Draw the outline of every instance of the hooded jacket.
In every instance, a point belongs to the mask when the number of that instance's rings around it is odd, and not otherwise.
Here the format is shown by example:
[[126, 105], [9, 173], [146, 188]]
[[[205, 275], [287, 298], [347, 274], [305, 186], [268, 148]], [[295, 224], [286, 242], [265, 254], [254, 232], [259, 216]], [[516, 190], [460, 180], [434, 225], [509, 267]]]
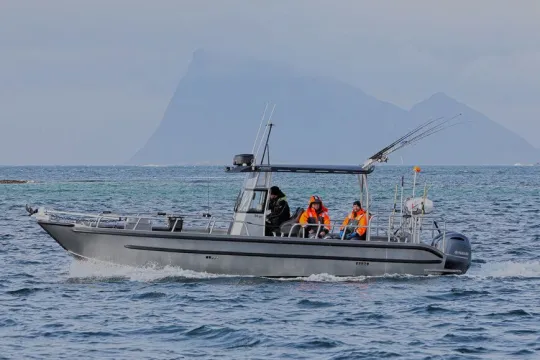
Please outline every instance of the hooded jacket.
[[266, 218], [269, 225], [273, 227], [277, 227], [285, 221], [290, 220], [290, 209], [285, 195], [282, 191], [278, 189], [276, 194], [277, 198], [269, 201], [268, 206], [270, 213]]
[[[323, 204], [321, 199], [317, 196], [311, 196], [308, 207], [302, 214], [299, 220], [299, 224], [323, 224], [327, 226], [321, 228], [328, 228], [331, 224], [330, 218], [328, 214], [328, 210]], [[320, 207], [318, 213], [311, 205], [316, 202], [320, 202]]]

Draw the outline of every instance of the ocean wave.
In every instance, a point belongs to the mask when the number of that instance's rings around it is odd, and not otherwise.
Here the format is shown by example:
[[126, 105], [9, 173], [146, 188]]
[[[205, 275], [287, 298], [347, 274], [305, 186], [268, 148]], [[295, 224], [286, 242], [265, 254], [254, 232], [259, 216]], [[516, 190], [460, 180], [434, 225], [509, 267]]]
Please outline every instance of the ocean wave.
[[[56, 207], [75, 209], [128, 209], [134, 213], [180, 208], [191, 211], [207, 201], [206, 181], [211, 178], [211, 207], [229, 214], [244, 176], [229, 174], [228, 182], [221, 181], [222, 169], [175, 169], [65, 168], [30, 168], [5, 174], [2, 178], [37, 179], [41, 185], [0, 185], [4, 192], [0, 236], [0, 261], [4, 265], [0, 282], [0, 301], [4, 310], [0, 316], [2, 358], [66, 358], [81, 353], [90, 358], [208, 358], [298, 359], [405, 358], [410, 359], [536, 358], [540, 353], [538, 319], [540, 312], [536, 304], [540, 265], [538, 214], [540, 176], [520, 173], [505, 178], [483, 169], [477, 170], [484, 175], [456, 176], [453, 169], [438, 172], [434, 181], [438, 214], [452, 214], [452, 227], [468, 236], [473, 244], [473, 264], [466, 275], [395, 275], [339, 277], [327, 274], [317, 274], [289, 279], [212, 274], [187, 271], [177, 267], [140, 267], [120, 266], [94, 261], [74, 261], [45, 231], [24, 215], [24, 203], [47, 204]], [[279, 173], [274, 180], [288, 195], [291, 207], [304, 206], [312, 191], [321, 191], [336, 218], [348, 210], [349, 199], [357, 195], [348, 182], [335, 181], [325, 176], [307, 181], [303, 175]], [[392, 171], [376, 175], [372, 192], [389, 191], [384, 199], [391, 207], [395, 179], [402, 175]], [[106, 184], [68, 184], [70, 180], [105, 180]], [[515, 185], [524, 181], [530, 182], [530, 188]], [[329, 186], [339, 195], [332, 199]], [[511, 213], [503, 208], [512, 205]], [[509, 227], [519, 231], [510, 234]]]
[[187, 338], [203, 340], [217, 340], [220, 347], [222, 346], [229, 349], [252, 347], [259, 345], [262, 341], [261, 336], [257, 336], [255, 333], [240, 329], [235, 329], [225, 326], [220, 326], [202, 325], [188, 331], [184, 334]]
[[68, 180], [65, 182], [74, 183], [96, 183], [113, 182], [109, 180], [97, 179], [77, 179], [75, 180]]
[[319, 337], [307, 340], [302, 342], [298, 342], [289, 344], [289, 346], [298, 349], [304, 350], [323, 349], [328, 349], [335, 348], [340, 346], [345, 345], [343, 342], [329, 338], [323, 337]]
[[10, 327], [18, 325], [16, 324], [18, 323], [14, 320], [9, 318], [8, 319], [4, 319], [0, 320], [0, 328], [6, 327]]
[[83, 261], [75, 260], [70, 265], [68, 281], [90, 280], [91, 281], [125, 280], [143, 282], [159, 282], [166, 278], [169, 282], [175, 279], [181, 280], [182, 279], [197, 279], [201, 280], [208, 279], [225, 278], [238, 277], [233, 275], [221, 275], [182, 269], [178, 267], [171, 266], [159, 267], [153, 266], [139, 267], [135, 267], [124, 265], [120, 265], [88, 259]]
[[455, 351], [460, 353], [463, 354], [481, 354], [489, 352], [490, 350], [484, 347], [480, 346], [462, 346], [454, 349], [456, 350]]
[[522, 309], [513, 309], [515, 310], [510, 310], [502, 312], [493, 312], [486, 315], [487, 317], [498, 318], [509, 316], [512, 317], [532, 317], [536, 315], [528, 312]]
[[410, 312], [418, 314], [426, 313], [431, 314], [453, 314], [458, 312], [459, 311], [455, 310], [442, 306], [438, 304], [430, 304], [426, 305], [421, 305], [413, 308], [409, 310]]
[[461, 299], [459, 298], [469, 299], [479, 297], [490, 296], [490, 291], [481, 290], [463, 289], [457, 288], [453, 288], [449, 291], [438, 294], [430, 294], [425, 296], [427, 299], [444, 301], [454, 299]]
[[364, 276], [360, 276], [356, 277], [352, 276], [341, 277], [332, 275], [325, 273], [318, 274], [313, 274], [309, 276], [305, 277], [299, 277], [271, 278], [267, 278], [274, 281], [289, 282], [296, 282], [300, 281], [305, 282], [352, 282], [365, 281], [368, 277]]
[[477, 278], [511, 278], [515, 277], [520, 278], [540, 278], [540, 261], [527, 261], [523, 262], [511, 261], [504, 261], [502, 262], [497, 262], [482, 264], [478, 271], [474, 273], [468, 273], [462, 276]]
[[238, 284], [250, 284], [279, 282], [328, 283], [363, 283], [368, 285], [377, 281], [395, 281], [399, 282], [415, 280], [430, 280], [442, 277], [438, 275], [426, 275], [388, 274], [377, 276], [336, 276], [325, 273], [315, 274], [305, 277], [280, 278], [268, 277], [260, 277], [248, 275], [221, 274], [186, 270], [179, 267], [168, 265], [164, 267], [151, 266], [137, 267], [115, 264], [92, 259], [74, 260], [70, 265], [68, 282], [84, 282], [105, 281], [109, 282], [124, 281], [155, 282], [191, 282], [217, 280], [221, 283]]
[[40, 291], [47, 290], [43, 288], [31, 288], [25, 287], [16, 290], [6, 291], [6, 295], [7, 294], [15, 296], [28, 296]]
[[160, 298], [168, 296], [165, 293], [156, 291], [152, 291], [150, 292], [146, 292], [139, 294], [138, 294], [131, 296], [131, 299], [136, 300], [140, 300], [149, 299], [151, 300]]
[[323, 301], [311, 300], [307, 299], [303, 299], [297, 302], [302, 307], [315, 309], [316, 308], [323, 308], [335, 306], [335, 304], [333, 303]]
[[360, 359], [373, 359], [394, 358], [398, 358], [403, 356], [402, 354], [394, 352], [389, 351], [377, 350], [354, 350], [350, 351], [344, 351], [330, 358], [332, 360], [337, 360]]
[[373, 282], [377, 280], [386, 280], [390, 281], [395, 280], [400, 281], [404, 280], [419, 279], [424, 279], [436, 277], [440, 277], [437, 275], [427, 275], [429, 276], [421, 275], [397, 274], [388, 274], [373, 276], [339, 276], [331, 275], [327, 273], [322, 273], [318, 274], [313, 274], [309, 276], [305, 277], [277, 278], [270, 278], [275, 281], [292, 282], [296, 282], [300, 281], [305, 282], [339, 282], [343, 283], [352, 282]]
[[509, 355], [516, 356], [521, 356], [532, 355], [536, 353], [534, 350], [528, 349], [521, 349], [521, 350], [513, 352]]

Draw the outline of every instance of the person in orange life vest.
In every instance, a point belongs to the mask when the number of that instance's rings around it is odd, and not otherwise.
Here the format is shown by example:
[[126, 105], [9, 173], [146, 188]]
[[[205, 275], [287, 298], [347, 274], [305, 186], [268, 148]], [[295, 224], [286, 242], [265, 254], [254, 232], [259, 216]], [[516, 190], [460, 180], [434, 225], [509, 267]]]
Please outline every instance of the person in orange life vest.
[[367, 216], [366, 212], [362, 209], [360, 201], [354, 201], [353, 205], [352, 210], [344, 220], [340, 229], [340, 238], [358, 240], [365, 240], [366, 238], [367, 224], [368, 226]]
[[[324, 206], [320, 197], [316, 196], [312, 196], [310, 199], [308, 208], [303, 212], [298, 222], [303, 225], [307, 234], [309, 238], [315, 238], [317, 237], [322, 238], [329, 234], [329, 230], [330, 222], [330, 218], [328, 214], [328, 209]], [[318, 228], [318, 224], [323, 224], [323, 226], [320, 226], [318, 234], [316, 233]], [[317, 225], [309, 226], [306, 224], [317, 224]]]

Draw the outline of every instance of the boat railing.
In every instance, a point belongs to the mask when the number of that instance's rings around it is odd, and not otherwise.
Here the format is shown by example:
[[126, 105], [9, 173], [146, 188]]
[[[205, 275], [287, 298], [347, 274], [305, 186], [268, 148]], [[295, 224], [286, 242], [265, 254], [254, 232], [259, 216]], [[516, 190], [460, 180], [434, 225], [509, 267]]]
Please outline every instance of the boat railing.
[[414, 243], [419, 243], [434, 239], [438, 234], [442, 234], [444, 244], [446, 236], [446, 222], [444, 218], [438, 217], [432, 215], [420, 214], [415, 215], [407, 214], [403, 215], [399, 213], [392, 213], [388, 219], [388, 222], [386, 234], [388, 241], [404, 241]]
[[[96, 214], [71, 212], [51, 210], [42, 210], [39, 216], [48, 216], [52, 219], [84, 226], [97, 228], [101, 227], [110, 228], [136, 230], [158, 230], [171, 232], [196, 229], [210, 234], [215, 232], [226, 233], [236, 221], [230, 218], [220, 217], [207, 214], [192, 214], [188, 213], [180, 214], [159, 212], [158, 215], [152, 214], [119, 214], [104, 212]], [[296, 223], [292, 225], [288, 233], [280, 233], [280, 237], [306, 237], [306, 225], [315, 230], [317, 235], [324, 228], [330, 231], [328, 238], [344, 240], [349, 231], [355, 231], [360, 228], [366, 228], [366, 240], [370, 241], [375, 238], [379, 241], [384, 238], [390, 242], [401, 242], [418, 243], [433, 239], [437, 236], [436, 232], [443, 235], [442, 241], [444, 249], [446, 233], [446, 222], [442, 219], [427, 215], [402, 215], [398, 212], [390, 215], [387, 222], [379, 213], [370, 213], [370, 219], [367, 226], [353, 225], [346, 225], [347, 231], [340, 232], [343, 220], [334, 220], [327, 224], [306, 224]], [[250, 224], [263, 227], [263, 224]], [[246, 233], [247, 237], [254, 235]], [[265, 233], [263, 228], [261, 234]]]
[[103, 227], [137, 230], [152, 230], [152, 226], [157, 226], [161, 225], [173, 232], [180, 226], [199, 226], [210, 233], [217, 229], [228, 229], [234, 221], [230, 219], [221, 218], [206, 214], [194, 214], [186, 213], [182, 214], [172, 213], [144, 214], [146, 213], [126, 214], [117, 214], [108, 212], [98, 213], [82, 213], [51, 210], [47, 209], [42, 211], [39, 216], [47, 216], [54, 220], [96, 228]]
[[[356, 225], [342, 225], [342, 220], [334, 220], [327, 224], [316, 224], [296, 223], [292, 225], [288, 233], [281, 234], [282, 237], [294, 237], [297, 232], [299, 237], [306, 237], [307, 228], [313, 229], [315, 234], [319, 234], [324, 229], [328, 230], [327, 238], [344, 240], [348, 233], [357, 231], [357, 229], [366, 228], [365, 241], [371, 241], [375, 236], [379, 242], [383, 238], [390, 242], [401, 242], [418, 243], [430, 240], [437, 236], [436, 232], [443, 234], [443, 244], [445, 240], [446, 230], [446, 222], [442, 219], [430, 216], [422, 215], [406, 215], [401, 219], [395, 214], [390, 215], [388, 221], [383, 221], [383, 217], [376, 214], [372, 214], [368, 223], [366, 226]], [[348, 230], [342, 232], [342, 228]]]

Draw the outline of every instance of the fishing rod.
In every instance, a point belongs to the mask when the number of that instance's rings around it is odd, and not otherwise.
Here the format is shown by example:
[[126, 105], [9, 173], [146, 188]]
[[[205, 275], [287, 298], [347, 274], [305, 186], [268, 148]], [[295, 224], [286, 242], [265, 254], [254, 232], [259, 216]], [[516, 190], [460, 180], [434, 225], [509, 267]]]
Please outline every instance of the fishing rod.
[[378, 158], [390, 149], [400, 143], [407, 138], [433, 123], [434, 122], [442, 119], [445, 117], [438, 117], [440, 118], [433, 119], [428, 121], [428, 122], [421, 124], [414, 129], [410, 131], [406, 134], [378, 152], [370, 157], [370, 159], [374, 159]]
[[411, 145], [416, 143], [420, 140], [424, 138], [454, 126], [465, 123], [467, 121], [455, 123], [455, 124], [448, 125], [448, 122], [462, 115], [460, 114], [455, 116], [423, 132], [404, 142], [391, 151], [393, 152], [396, 151], [404, 147], [404, 146]]
[[454, 124], [448, 125], [442, 128], [438, 129], [416, 139], [413, 140], [415, 141], [411, 141], [413, 144], [426, 137], [433, 134], [437, 133], [441, 131], [452, 127], [458, 125], [466, 123], [472, 121], [463, 121]]
[[443, 117], [430, 120], [418, 126], [414, 129], [398, 139], [375, 154], [370, 157], [364, 164], [363, 167], [366, 168], [370, 167], [373, 163], [378, 162], [383, 162], [387, 161], [387, 155], [393, 152], [393, 148], [400, 144], [406, 143], [406, 140], [423, 129], [424, 129], [432, 124], [437, 121], [445, 118]]
[[441, 117], [429, 120], [425, 123], [421, 124], [414, 129], [398, 139], [375, 154], [363, 163], [363, 169], [367, 169], [377, 162], [386, 162], [388, 159], [388, 155], [408, 145], [413, 144], [422, 139], [457, 124], [445, 126], [444, 125], [462, 115], [461, 113], [448, 119]]
[[[444, 120], [439, 123], [427, 128], [427, 129], [412, 137], [410, 137], [406, 140], [401, 142], [398, 146], [392, 149], [388, 154], [393, 152], [405, 146], [413, 143], [423, 138], [442, 130], [445, 128], [444, 125], [458, 117], [462, 115], [459, 114], [449, 119], [439, 118], [439, 120]], [[421, 128], [426, 129], [426, 127]]]

